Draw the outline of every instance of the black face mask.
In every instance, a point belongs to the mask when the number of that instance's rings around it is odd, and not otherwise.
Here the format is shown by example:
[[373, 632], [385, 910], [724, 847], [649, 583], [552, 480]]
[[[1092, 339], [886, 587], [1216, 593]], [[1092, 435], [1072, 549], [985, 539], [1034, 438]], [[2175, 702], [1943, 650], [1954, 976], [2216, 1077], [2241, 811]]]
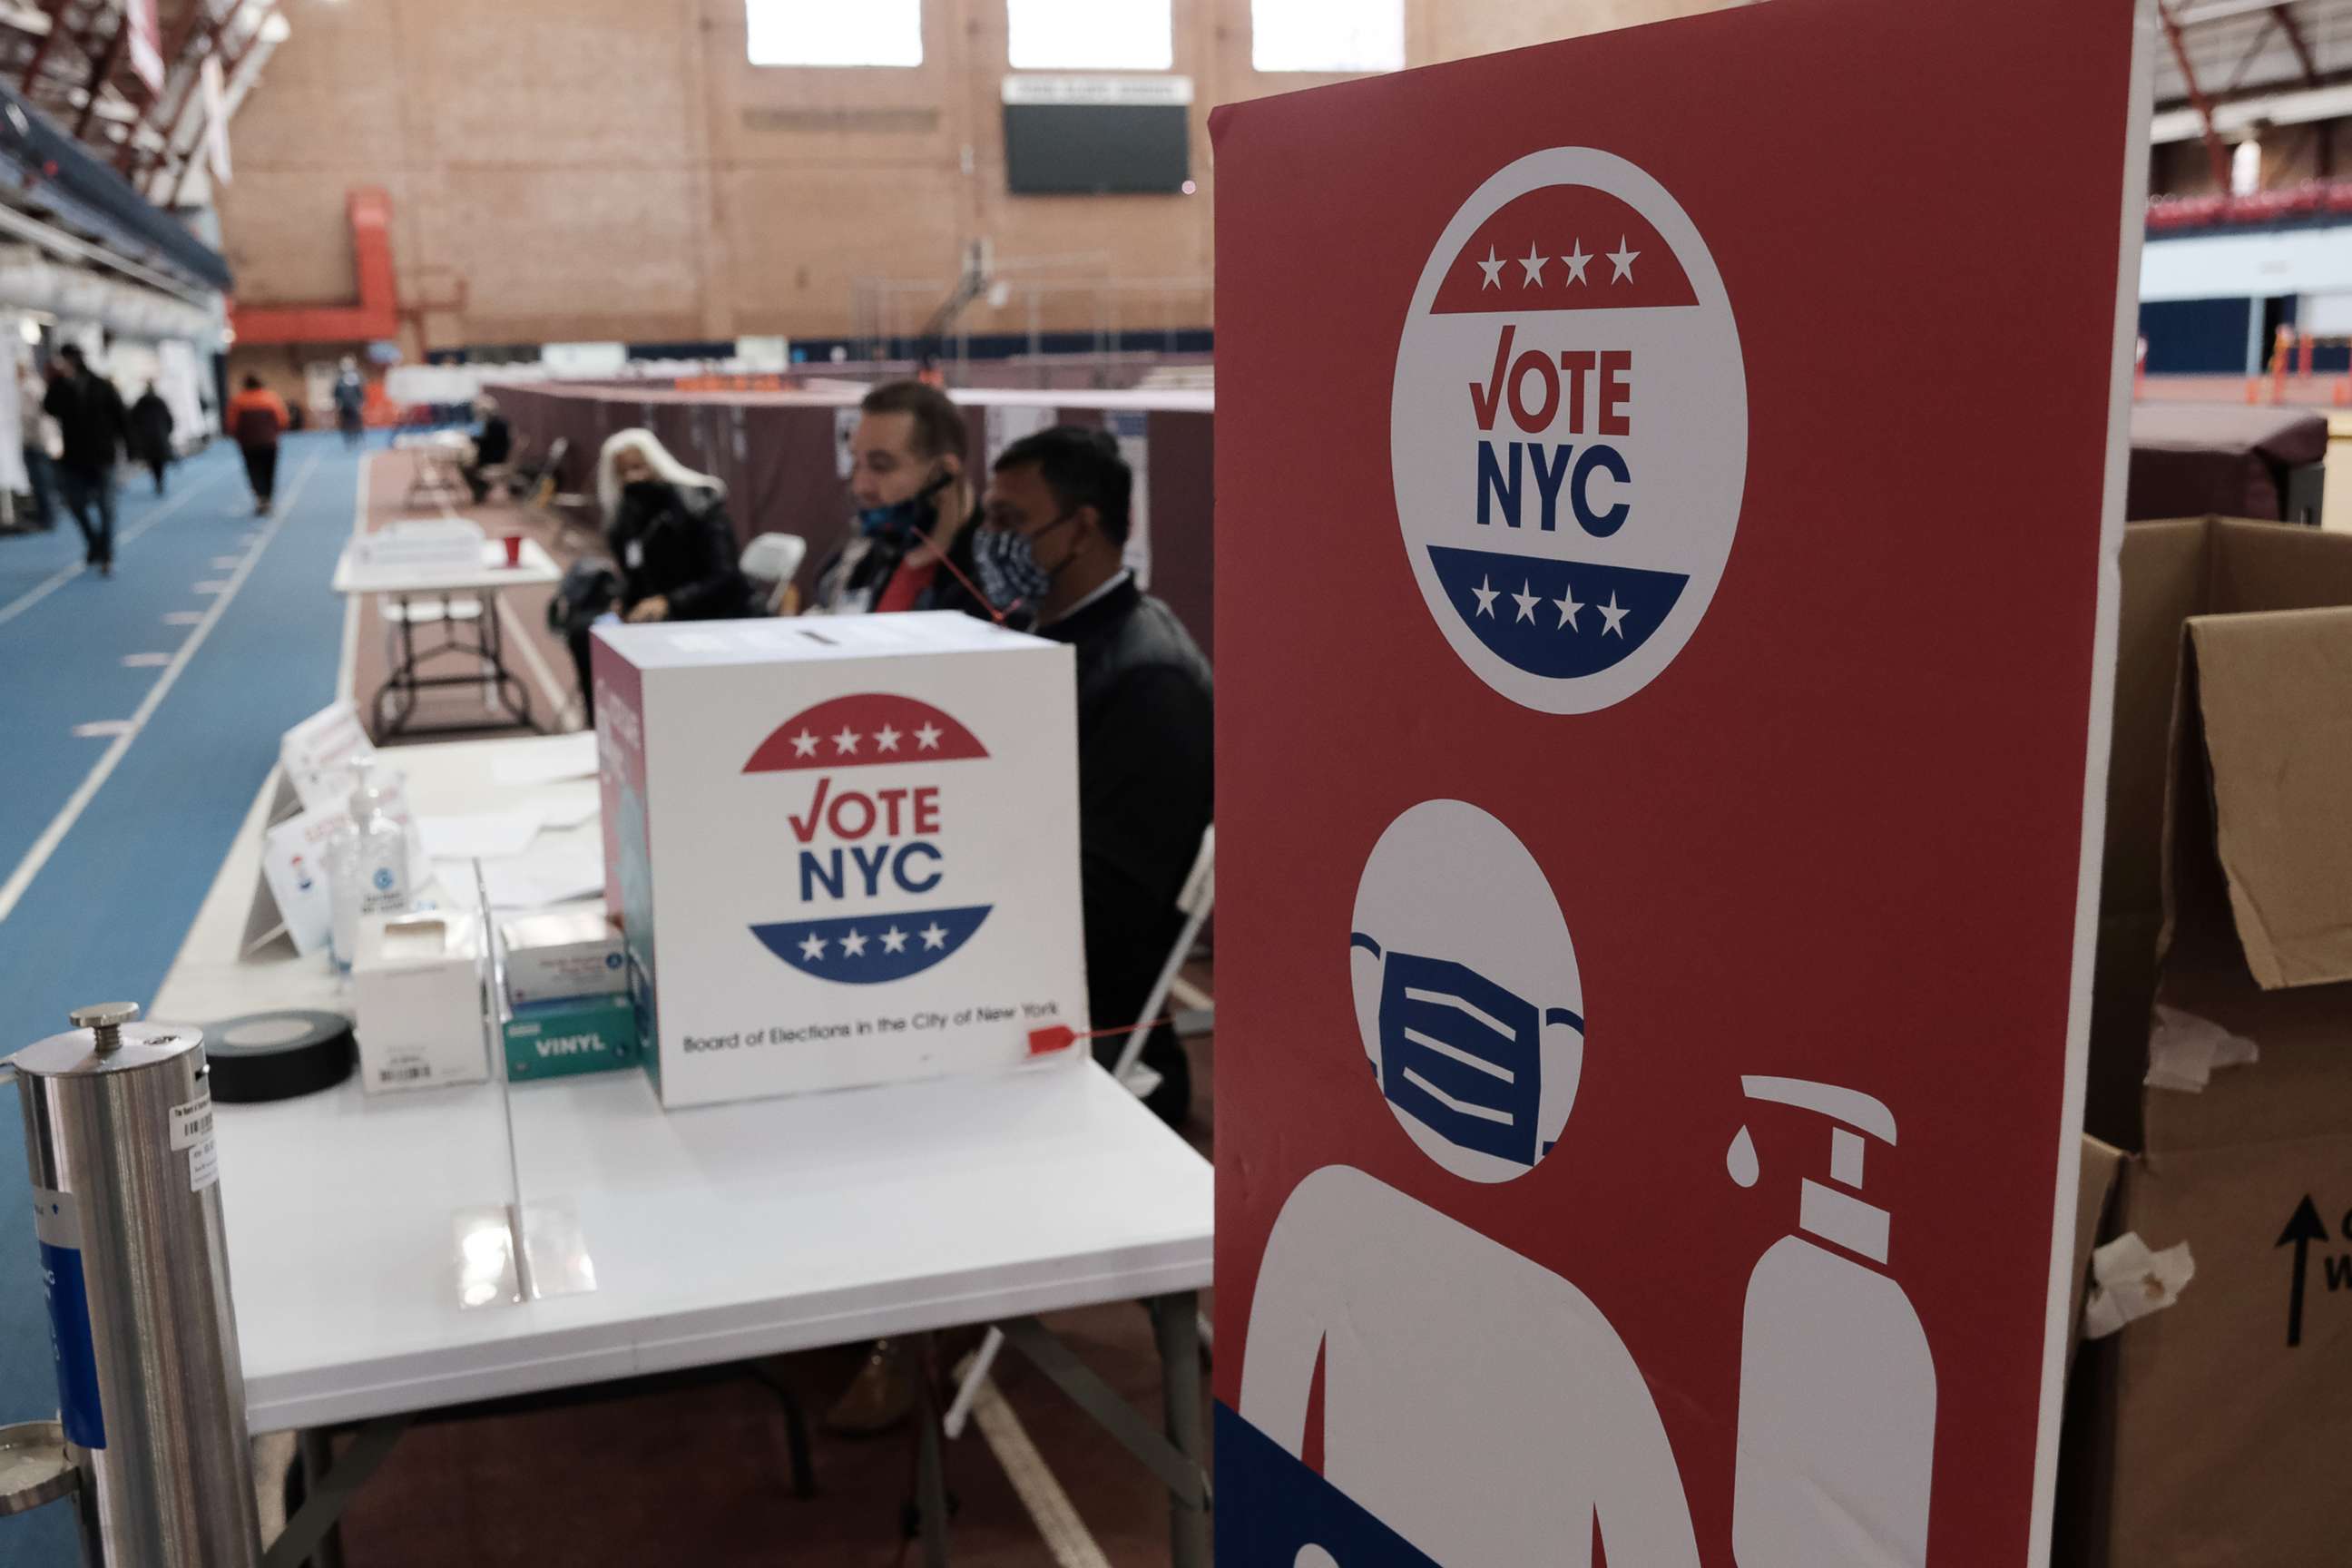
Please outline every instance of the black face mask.
[[643, 479], [628, 482], [622, 492], [625, 500], [639, 510], [647, 512], [662, 510], [674, 497], [673, 486], [657, 479]]

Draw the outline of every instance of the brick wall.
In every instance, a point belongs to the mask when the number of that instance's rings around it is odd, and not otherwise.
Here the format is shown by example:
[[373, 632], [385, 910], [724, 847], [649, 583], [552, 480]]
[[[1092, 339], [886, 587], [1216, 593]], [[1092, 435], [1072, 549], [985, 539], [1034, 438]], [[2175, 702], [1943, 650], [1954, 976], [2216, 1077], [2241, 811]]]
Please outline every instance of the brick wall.
[[[219, 204], [241, 299], [257, 303], [333, 300], [352, 293], [344, 193], [356, 184], [389, 190], [408, 349], [551, 341], [690, 341], [752, 334], [837, 335], [852, 331], [853, 279], [877, 275], [949, 282], [964, 240], [987, 236], [1002, 260], [1087, 256], [1044, 274], [1072, 284], [1117, 278], [1117, 317], [1124, 329], [1208, 325], [1212, 184], [1206, 117], [1209, 106], [1323, 80], [1251, 69], [1247, 0], [1175, 0], [1175, 70], [1194, 78], [1193, 196], [1015, 197], [1005, 195], [999, 84], [1006, 70], [1003, 0], [925, 0], [925, 65], [907, 70], [768, 69], [748, 65], [741, 0], [289, 0], [293, 30], [233, 128], [236, 177]], [[1408, 56], [1417, 64], [1710, 8], [1734, 0], [1407, 0]], [[1092, 328], [1106, 310], [1097, 289], [1040, 296], [1035, 321], [1047, 330]], [[974, 308], [971, 330], [1024, 331], [1033, 321], [1027, 299]], [[916, 291], [900, 307], [910, 330], [937, 297]]]

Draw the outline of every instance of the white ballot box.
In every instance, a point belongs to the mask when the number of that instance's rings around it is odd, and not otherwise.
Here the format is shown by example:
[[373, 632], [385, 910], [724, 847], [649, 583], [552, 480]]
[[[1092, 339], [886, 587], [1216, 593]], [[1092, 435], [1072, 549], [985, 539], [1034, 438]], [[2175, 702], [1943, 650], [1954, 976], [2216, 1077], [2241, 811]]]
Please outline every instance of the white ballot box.
[[593, 672], [604, 805], [607, 904], [622, 920], [649, 1067], [666, 1107], [1078, 1060], [1068, 1033], [1086, 1029], [1072, 649], [953, 613], [603, 626], [594, 636]]

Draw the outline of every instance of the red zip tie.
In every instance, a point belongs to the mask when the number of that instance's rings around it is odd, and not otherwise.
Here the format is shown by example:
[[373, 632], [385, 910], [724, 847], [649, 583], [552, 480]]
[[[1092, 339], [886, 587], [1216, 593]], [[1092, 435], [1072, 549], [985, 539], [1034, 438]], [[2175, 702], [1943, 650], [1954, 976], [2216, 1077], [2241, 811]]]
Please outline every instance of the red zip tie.
[[981, 606], [994, 624], [1003, 626], [1010, 614], [1024, 607], [1025, 601], [1018, 601], [1005, 610], [999, 610], [990, 602], [986, 595], [953, 562], [949, 550], [940, 547], [929, 535], [918, 525], [909, 524], [910, 530], [926, 547], [933, 552], [939, 563], [944, 566]]
[[1148, 1022], [1080, 1032], [1071, 1030], [1067, 1026], [1056, 1025], [1033, 1029], [1029, 1035], [1029, 1054], [1033, 1057], [1055, 1053], [1067, 1048], [1078, 1041], [1152, 1029], [1172, 1021], [1171, 1016], [1164, 1016]]

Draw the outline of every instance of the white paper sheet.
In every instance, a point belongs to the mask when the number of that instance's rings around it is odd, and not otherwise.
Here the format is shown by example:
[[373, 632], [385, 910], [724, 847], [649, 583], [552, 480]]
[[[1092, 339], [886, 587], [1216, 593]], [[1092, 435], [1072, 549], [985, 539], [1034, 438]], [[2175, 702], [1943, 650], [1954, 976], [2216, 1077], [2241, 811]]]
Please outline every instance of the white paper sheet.
[[604, 890], [604, 872], [601, 842], [593, 836], [580, 835], [573, 840], [552, 840], [541, 843], [529, 854], [507, 859], [482, 863], [483, 884], [493, 910], [535, 910], [597, 895]]
[[579, 780], [549, 786], [535, 793], [534, 804], [541, 809], [546, 827], [559, 829], [575, 827], [594, 818], [601, 810], [601, 785], [593, 780]]
[[535, 805], [506, 810], [458, 815], [420, 814], [416, 821], [428, 856], [435, 860], [475, 858], [496, 859], [519, 856], [530, 847], [544, 824], [544, 813]]
[[518, 747], [495, 761], [492, 779], [500, 785], [528, 785], [594, 776], [599, 772], [595, 732], [585, 731], [548, 739], [530, 747]]

